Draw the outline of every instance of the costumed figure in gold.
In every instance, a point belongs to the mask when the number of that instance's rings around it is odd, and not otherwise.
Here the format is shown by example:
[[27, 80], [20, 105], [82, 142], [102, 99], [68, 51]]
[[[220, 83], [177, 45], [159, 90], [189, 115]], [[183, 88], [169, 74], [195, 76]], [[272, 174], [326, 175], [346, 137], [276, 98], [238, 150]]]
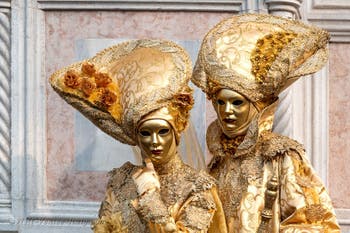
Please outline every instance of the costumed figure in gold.
[[210, 174], [218, 180], [219, 194], [225, 213], [228, 232], [339, 232], [339, 227], [337, 223], [331, 201], [321, 181], [314, 171], [306, 157], [303, 146], [289, 138], [272, 132], [272, 125], [279, 94], [300, 77], [318, 71], [326, 62], [328, 57], [327, 46], [329, 35], [326, 31], [295, 21], [268, 15], [247, 14], [232, 17], [219, 23], [204, 38], [194, 70], [192, 81], [205, 92], [212, 101], [218, 117], [207, 129], [207, 145], [213, 157], [209, 165]]
[[[122, 167], [114, 169], [110, 172], [105, 198], [101, 205], [98, 220], [94, 221], [93, 228], [95, 233], [108, 233], [127, 232], [131, 233], [152, 232], [225, 232], [225, 221], [223, 211], [216, 190], [215, 181], [204, 172], [199, 172], [183, 163], [177, 152], [177, 146], [180, 140], [180, 133], [185, 129], [188, 122], [189, 112], [193, 104], [192, 91], [188, 85], [191, 75], [191, 65], [188, 55], [182, 48], [171, 42], [155, 40], [136, 40], [126, 42], [107, 49], [99, 53], [94, 57], [85, 61], [74, 64], [53, 74], [50, 80], [52, 86], [60, 96], [82, 113], [98, 127], [111, 136], [123, 143], [131, 145], [137, 145], [140, 149], [145, 166], [137, 166], [127, 162]], [[218, 226], [223, 223], [223, 227]]]

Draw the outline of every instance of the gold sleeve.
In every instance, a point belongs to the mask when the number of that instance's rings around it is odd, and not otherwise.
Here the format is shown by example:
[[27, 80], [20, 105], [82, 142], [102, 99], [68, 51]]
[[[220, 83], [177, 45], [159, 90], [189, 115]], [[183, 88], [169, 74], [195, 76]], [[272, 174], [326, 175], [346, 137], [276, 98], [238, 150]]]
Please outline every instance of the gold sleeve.
[[198, 232], [204, 233], [208, 232], [211, 223], [214, 215], [216, 211], [216, 204], [213, 196], [210, 190], [207, 190], [196, 193], [186, 200], [185, 204], [180, 208], [176, 218], [176, 224], [180, 232], [187, 232], [191, 233]]
[[137, 212], [144, 220], [148, 222], [152, 222], [157, 224], [164, 225], [169, 222], [170, 216], [169, 212], [160, 195], [159, 190], [156, 190], [151, 192], [147, 192], [137, 198], [137, 203], [138, 203], [136, 207]]
[[[180, 208], [176, 211], [169, 210], [163, 217], [158, 219], [159, 220], [148, 218], [150, 233], [159, 233], [168, 232], [166, 223], [172, 222], [175, 223], [176, 229], [174, 232], [181, 233], [208, 233], [206, 232], [215, 233], [226, 233], [226, 225], [223, 210], [215, 187], [213, 189], [198, 192], [190, 196]], [[158, 201], [154, 199], [157, 195], [152, 195], [153, 202], [147, 201], [142, 203], [149, 203], [153, 206], [152, 209], [148, 209], [148, 211], [156, 210], [158, 215], [162, 209], [159, 205]], [[173, 209], [177, 209], [176, 204]]]
[[113, 208], [117, 203], [117, 201], [111, 187], [108, 187], [105, 194], [105, 198], [101, 204], [99, 212], [99, 218], [92, 223], [92, 228], [94, 233], [110, 233], [114, 232], [127, 233], [128, 231], [126, 226], [123, 226], [122, 216], [121, 212], [112, 212]]
[[208, 233], [228, 233], [227, 228], [225, 216], [221, 201], [220, 200], [216, 186], [210, 190], [211, 193], [216, 206], [216, 210], [213, 217], [209, 227]]
[[180, 232], [186, 232], [193, 233], [197, 232], [204, 233], [227, 233], [225, 217], [220, 199], [219, 199], [216, 187], [211, 188], [213, 189], [203, 191], [195, 194], [189, 198], [181, 208], [178, 213], [176, 217], [176, 224]]
[[160, 195], [159, 190], [155, 190], [157, 191], [148, 192], [137, 198], [137, 203], [138, 203], [136, 208], [138, 213], [141, 217], [143, 219], [147, 222], [150, 233], [155, 233], [178, 232], [182, 232], [177, 228], [174, 217], [170, 215], [171, 210], [167, 208], [162, 199]]
[[329, 196], [321, 180], [315, 173], [304, 154], [300, 154], [295, 151], [290, 151], [287, 155], [283, 157], [280, 167], [280, 211], [281, 216], [280, 231], [285, 233], [294, 232], [292, 233], [303, 232], [318, 232], [333, 233], [340, 232], [340, 229], [337, 223], [334, 210]]

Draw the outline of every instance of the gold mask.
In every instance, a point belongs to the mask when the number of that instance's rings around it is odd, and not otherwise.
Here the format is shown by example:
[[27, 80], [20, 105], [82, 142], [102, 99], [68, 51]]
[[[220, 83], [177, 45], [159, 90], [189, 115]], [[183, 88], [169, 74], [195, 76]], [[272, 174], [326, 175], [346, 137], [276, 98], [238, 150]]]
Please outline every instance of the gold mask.
[[176, 153], [176, 143], [174, 131], [172, 127], [166, 120], [160, 119], [148, 119], [150, 120], [143, 121], [138, 127], [137, 135], [138, 145], [140, 147], [143, 158], [149, 158], [155, 164], [163, 164], [168, 162]]
[[236, 92], [229, 89], [220, 89], [213, 100], [213, 105], [218, 116], [219, 122], [222, 129], [225, 135], [231, 138], [237, 136], [246, 134], [248, 128], [251, 121], [253, 117], [257, 115], [258, 111], [251, 102], [242, 95]]

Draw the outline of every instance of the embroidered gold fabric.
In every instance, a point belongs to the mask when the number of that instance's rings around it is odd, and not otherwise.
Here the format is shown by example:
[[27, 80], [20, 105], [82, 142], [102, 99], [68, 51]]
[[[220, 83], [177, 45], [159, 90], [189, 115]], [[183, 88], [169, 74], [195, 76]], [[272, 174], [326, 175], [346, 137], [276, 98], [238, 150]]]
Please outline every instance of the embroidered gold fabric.
[[[236, 147], [236, 152], [228, 155], [223, 146], [221, 129], [216, 121], [209, 126], [207, 133], [207, 142], [209, 150], [215, 156], [210, 164], [210, 174], [218, 180], [219, 196], [222, 202], [226, 218], [228, 232], [232, 233], [241, 232], [340, 232], [330, 198], [326, 191], [324, 186], [313, 170], [306, 157], [304, 149], [298, 142], [283, 136], [272, 133], [262, 122], [269, 118], [265, 114], [271, 114], [271, 110], [265, 109], [250, 126], [249, 130], [242, 143]], [[268, 184], [274, 175], [278, 184], [277, 198], [271, 204], [272, 208], [266, 208], [268, 199], [266, 196]], [[264, 215], [271, 215], [271, 220], [263, 231], [258, 231]]]
[[[132, 176], [140, 167], [132, 164], [128, 162], [121, 167], [113, 170], [109, 173], [110, 178], [108, 184], [105, 200], [102, 202], [99, 214], [99, 219], [103, 220], [118, 213], [122, 214], [122, 225], [130, 232], [158, 232], [156, 233], [166, 232], [164, 224], [167, 222], [169, 217], [174, 219], [179, 232], [204, 232], [226, 232], [226, 226], [222, 209], [217, 193], [214, 179], [202, 171], [199, 173], [192, 168], [182, 163], [177, 163], [173, 169], [165, 173], [159, 175], [161, 186], [161, 192], [147, 193], [139, 198]], [[94, 223], [94, 229], [105, 229], [106, 222], [98, 221]], [[136, 199], [139, 200], [139, 208], [134, 208], [131, 201]], [[101, 231], [104, 233], [110, 231]], [[100, 233], [100, 231], [94, 232]]]
[[221, 22], [208, 32], [203, 41], [193, 73], [192, 81], [206, 93], [210, 99], [220, 88], [227, 88], [238, 92], [253, 102], [269, 100], [274, 101], [278, 94], [301, 76], [313, 73], [317, 71], [324, 65], [327, 60], [328, 54], [326, 46], [329, 39], [329, 34], [325, 31], [313, 26], [304, 24], [300, 22], [270, 15], [252, 14], [239, 15], [234, 16]]
[[236, 151], [239, 144], [243, 141], [244, 137], [245, 136], [238, 136], [234, 138], [228, 138], [225, 134], [221, 134], [220, 139], [222, 149], [225, 155], [232, 156], [230, 155], [235, 154]]
[[50, 78], [50, 83], [54, 89], [64, 99], [82, 113], [98, 127], [111, 136], [125, 144], [135, 145], [135, 131], [137, 123], [143, 116], [159, 108], [168, 107], [171, 112], [177, 120], [175, 124], [177, 137], [187, 124], [188, 113], [193, 104], [192, 91], [187, 84], [191, 76], [191, 62], [186, 52], [179, 46], [169, 41], [153, 40], [136, 40], [119, 44], [104, 50], [92, 58], [66, 67], [54, 73]]
[[252, 51], [250, 60], [252, 64], [252, 73], [256, 78], [259, 83], [263, 83], [269, 81], [265, 79], [268, 72], [279, 53], [281, 52], [285, 45], [289, 43], [296, 37], [296, 33], [282, 32], [278, 32], [276, 33], [271, 33], [256, 41], [256, 49]]
[[127, 227], [123, 225], [122, 218], [122, 216], [120, 212], [116, 212], [107, 217], [108, 216], [103, 216], [101, 219], [94, 221], [93, 226], [94, 224], [94, 232], [97, 233], [103, 233], [107, 232], [116, 233], [128, 233], [128, 231]]

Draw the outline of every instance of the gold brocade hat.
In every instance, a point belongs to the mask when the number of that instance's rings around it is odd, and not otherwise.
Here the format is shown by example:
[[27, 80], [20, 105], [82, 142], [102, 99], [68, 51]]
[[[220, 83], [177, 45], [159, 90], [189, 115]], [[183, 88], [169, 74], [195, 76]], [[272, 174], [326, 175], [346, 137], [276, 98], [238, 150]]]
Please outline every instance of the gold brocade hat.
[[157, 110], [162, 109], [171, 115], [169, 122], [173, 127], [178, 141], [180, 132], [184, 130], [187, 124], [189, 112], [193, 104], [192, 91], [188, 84], [191, 74], [191, 64], [188, 54], [179, 46], [169, 41], [153, 40], [136, 40], [119, 44], [102, 51], [92, 58], [84, 61], [73, 64], [54, 73], [50, 78], [50, 83], [56, 92], [66, 101], [78, 110], [103, 131], [124, 144], [136, 145], [136, 131], [137, 125], [141, 118]]
[[253, 102], [273, 102], [279, 94], [301, 76], [314, 73], [323, 67], [327, 60], [328, 56], [327, 44], [329, 40], [328, 32], [313, 26], [304, 24], [300, 22], [270, 15], [252, 14], [245, 14], [232, 17], [221, 22], [208, 32], [203, 41], [193, 73], [192, 82], [202, 89], [211, 98], [219, 89], [226, 88], [233, 90], [243, 95]]

